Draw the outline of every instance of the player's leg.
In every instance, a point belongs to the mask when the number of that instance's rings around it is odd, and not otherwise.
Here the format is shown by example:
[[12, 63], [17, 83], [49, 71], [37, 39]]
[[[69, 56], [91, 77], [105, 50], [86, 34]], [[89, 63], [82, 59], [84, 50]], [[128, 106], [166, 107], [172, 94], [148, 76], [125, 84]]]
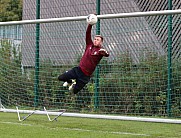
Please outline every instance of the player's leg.
[[74, 68], [70, 70], [65, 72], [65, 73], [62, 74], [58, 76], [58, 80], [61, 81], [63, 81], [71, 84], [72, 83], [72, 79], [76, 79], [76, 74]]
[[[70, 85], [69, 90], [73, 90], [73, 93], [76, 94], [90, 81], [90, 77], [85, 75], [84, 74], [81, 70], [80, 67], [74, 67], [74, 68], [68, 71], [67, 71], [58, 77], [59, 80], [62, 81], [66, 82], [73, 85]], [[74, 79], [77, 81], [75, 82], [71, 81]]]
[[90, 76], [86, 76], [81, 70], [79, 66], [76, 70], [76, 72], [77, 76], [78, 76], [76, 80], [76, 83], [73, 87], [73, 93], [76, 94], [81, 90], [82, 90], [85, 85], [90, 81]]
[[79, 80], [76, 80], [76, 84], [72, 86], [73, 88], [73, 93], [76, 94], [81, 90], [83, 89], [83, 87], [88, 83], [85, 83]]

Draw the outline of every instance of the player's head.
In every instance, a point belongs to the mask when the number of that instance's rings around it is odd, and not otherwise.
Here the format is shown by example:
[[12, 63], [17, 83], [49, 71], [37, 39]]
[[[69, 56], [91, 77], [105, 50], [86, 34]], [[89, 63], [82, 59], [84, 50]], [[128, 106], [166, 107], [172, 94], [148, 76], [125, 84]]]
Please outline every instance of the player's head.
[[100, 35], [96, 35], [94, 38], [93, 44], [95, 45], [93, 46], [102, 46], [103, 41], [103, 37]]

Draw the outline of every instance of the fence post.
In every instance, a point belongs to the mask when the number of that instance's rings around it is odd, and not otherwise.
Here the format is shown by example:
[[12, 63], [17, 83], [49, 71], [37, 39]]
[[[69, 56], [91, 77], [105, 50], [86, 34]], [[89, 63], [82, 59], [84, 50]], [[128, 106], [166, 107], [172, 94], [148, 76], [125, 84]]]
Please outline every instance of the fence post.
[[[172, 15], [168, 15], [168, 81], [167, 96], [167, 114], [170, 118], [171, 116], [171, 102], [172, 86]], [[172, 0], [168, 0], [168, 9], [171, 10], [172, 10]]]
[[[34, 92], [35, 95], [34, 100], [34, 107], [37, 107], [38, 106], [39, 92], [38, 93], [39, 87], [39, 44], [40, 28], [40, 23], [37, 23], [36, 26], [36, 41], [35, 56], [35, 77]], [[40, 0], [36, 0], [36, 19], [40, 19]]]
[[[99, 108], [99, 76], [100, 78], [99, 73], [99, 69], [100, 69], [99, 65], [97, 65], [96, 70], [95, 74], [96, 72], [95, 79], [95, 89], [94, 96], [95, 94], [94, 103], [94, 107], [95, 109]], [[96, 11], [97, 15], [100, 15], [100, 0], [96, 0]], [[96, 25], [96, 35], [99, 35], [100, 33], [100, 19], [98, 19], [98, 21]]]

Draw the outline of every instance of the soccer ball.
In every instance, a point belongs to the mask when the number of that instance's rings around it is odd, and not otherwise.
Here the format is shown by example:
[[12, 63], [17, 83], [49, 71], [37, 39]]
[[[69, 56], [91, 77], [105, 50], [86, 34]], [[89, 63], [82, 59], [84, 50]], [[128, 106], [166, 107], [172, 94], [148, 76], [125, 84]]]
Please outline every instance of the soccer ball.
[[86, 19], [87, 23], [92, 25], [96, 24], [98, 19], [96, 15], [94, 14], [89, 14]]

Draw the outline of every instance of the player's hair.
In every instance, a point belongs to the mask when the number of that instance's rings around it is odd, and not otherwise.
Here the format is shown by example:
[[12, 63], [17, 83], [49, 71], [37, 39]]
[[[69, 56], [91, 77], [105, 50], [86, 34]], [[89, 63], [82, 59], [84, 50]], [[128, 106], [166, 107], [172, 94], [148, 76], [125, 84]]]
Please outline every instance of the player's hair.
[[100, 37], [102, 42], [103, 42], [103, 36], [99, 35], [95, 35], [95, 37]]

